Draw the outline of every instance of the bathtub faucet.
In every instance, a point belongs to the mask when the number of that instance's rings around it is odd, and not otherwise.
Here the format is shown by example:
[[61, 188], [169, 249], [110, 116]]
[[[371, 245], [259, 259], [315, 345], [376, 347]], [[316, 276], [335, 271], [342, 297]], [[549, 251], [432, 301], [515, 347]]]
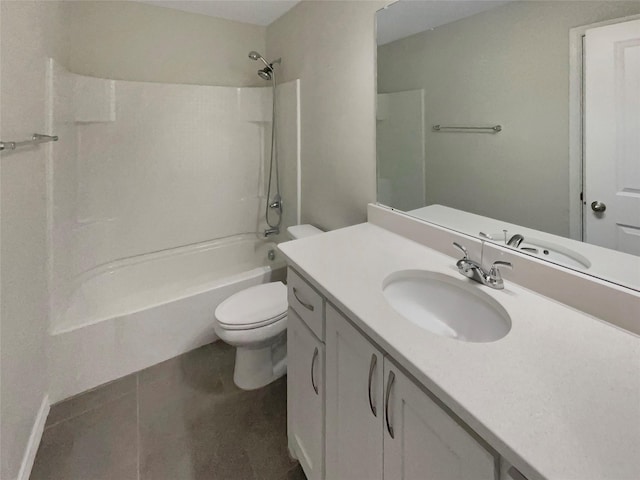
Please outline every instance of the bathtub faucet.
[[280, 233], [280, 229], [277, 227], [273, 228], [269, 228], [264, 231], [264, 236], [267, 237], [271, 236], [272, 235], [276, 235]]

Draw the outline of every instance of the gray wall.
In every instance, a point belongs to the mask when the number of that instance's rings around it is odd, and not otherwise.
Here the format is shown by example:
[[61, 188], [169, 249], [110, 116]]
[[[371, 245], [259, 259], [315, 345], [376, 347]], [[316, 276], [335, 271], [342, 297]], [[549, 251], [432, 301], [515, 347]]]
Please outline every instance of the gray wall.
[[[2, 153], [0, 164], [0, 433], [2, 440], [0, 454], [0, 478], [10, 480], [17, 476], [34, 422], [47, 391], [48, 384], [46, 347], [48, 322], [47, 263], [46, 146]], [[0, 71], [0, 138], [5, 141], [27, 139], [33, 132], [45, 132], [46, 106], [45, 77], [46, 57], [53, 56], [64, 62], [64, 36], [61, 27], [61, 10], [59, 2], [1, 1], [0, 6], [0, 56], [2, 60]]]
[[[26, 139], [34, 132], [45, 132], [47, 108], [45, 73], [47, 57], [53, 57], [60, 63], [78, 73], [118, 79], [180, 83], [243, 86], [265, 84], [255, 75], [259, 65], [247, 57], [249, 50], [265, 51], [266, 28], [130, 2], [92, 1], [0, 1], [0, 43], [2, 64], [0, 70], [0, 136], [1, 140]], [[47, 199], [46, 146], [2, 154], [0, 165], [0, 434], [0, 478], [10, 480], [17, 477], [38, 411], [47, 394], [49, 383], [47, 367], [48, 330], [47, 243]]]
[[255, 50], [265, 53], [265, 27], [242, 23], [133, 2], [104, 1], [65, 1], [65, 21], [69, 37], [69, 68], [74, 73], [105, 78], [126, 80], [225, 86], [261, 86], [265, 83], [257, 77], [256, 71], [261, 65], [248, 59], [248, 51]]
[[[640, 2], [588, 2], [584, 1], [548, 2], [516, 2], [382, 46], [378, 52], [378, 87], [380, 92], [393, 92], [425, 88], [426, 144], [427, 159], [426, 180], [428, 204], [437, 203], [564, 236], [569, 236], [569, 110], [569, 28], [640, 13]], [[505, 130], [498, 135], [482, 134], [434, 133], [429, 129], [432, 124], [460, 125], [501, 123]]]
[[303, 1], [267, 28], [267, 49], [269, 57], [282, 57], [281, 81], [301, 78], [301, 125], [302, 221], [332, 229], [366, 221], [366, 204], [375, 200], [375, 63], [374, 12], [389, 2], [373, 1]]

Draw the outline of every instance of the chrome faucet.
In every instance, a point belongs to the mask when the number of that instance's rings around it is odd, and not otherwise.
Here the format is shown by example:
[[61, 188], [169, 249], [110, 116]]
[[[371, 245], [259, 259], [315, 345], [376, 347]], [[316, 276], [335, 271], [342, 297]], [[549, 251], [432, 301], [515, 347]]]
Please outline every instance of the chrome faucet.
[[524, 237], [522, 235], [518, 234], [514, 234], [506, 243], [506, 245], [511, 247], [518, 248], [523, 241], [524, 241]]
[[456, 263], [459, 273], [473, 280], [495, 289], [504, 289], [504, 283], [499, 268], [506, 268], [513, 269], [511, 262], [499, 261], [495, 261], [487, 272], [478, 262], [470, 259], [467, 249], [456, 242], [452, 244], [459, 249], [464, 254], [464, 258], [460, 259]]
[[275, 228], [269, 228], [265, 229], [264, 234], [265, 237], [268, 237], [272, 235], [277, 235], [280, 233], [280, 229], [277, 227], [273, 227]]

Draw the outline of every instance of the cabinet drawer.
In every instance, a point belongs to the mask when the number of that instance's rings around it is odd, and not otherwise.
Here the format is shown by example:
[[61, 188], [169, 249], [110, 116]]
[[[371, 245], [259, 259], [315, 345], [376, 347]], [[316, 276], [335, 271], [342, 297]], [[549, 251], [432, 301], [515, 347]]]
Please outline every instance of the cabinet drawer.
[[289, 267], [287, 276], [288, 286], [288, 303], [298, 314], [304, 322], [321, 341], [324, 341], [324, 300], [321, 295], [317, 292], [299, 275]]
[[325, 424], [324, 420], [325, 388], [324, 377], [325, 353], [324, 346], [306, 326], [297, 314], [290, 307], [287, 329], [288, 369], [287, 384], [287, 407], [288, 441], [291, 452], [300, 462], [308, 480], [324, 480], [324, 440]]

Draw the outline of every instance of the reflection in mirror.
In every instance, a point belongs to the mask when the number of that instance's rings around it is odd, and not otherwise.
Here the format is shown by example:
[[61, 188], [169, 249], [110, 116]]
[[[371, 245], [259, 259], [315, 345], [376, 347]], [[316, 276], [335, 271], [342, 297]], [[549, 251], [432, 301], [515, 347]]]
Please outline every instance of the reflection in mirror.
[[405, 1], [398, 1], [377, 13], [378, 48], [377, 171], [378, 202], [432, 222], [476, 236], [482, 231], [487, 239], [541, 258], [640, 290], [640, 1]]

